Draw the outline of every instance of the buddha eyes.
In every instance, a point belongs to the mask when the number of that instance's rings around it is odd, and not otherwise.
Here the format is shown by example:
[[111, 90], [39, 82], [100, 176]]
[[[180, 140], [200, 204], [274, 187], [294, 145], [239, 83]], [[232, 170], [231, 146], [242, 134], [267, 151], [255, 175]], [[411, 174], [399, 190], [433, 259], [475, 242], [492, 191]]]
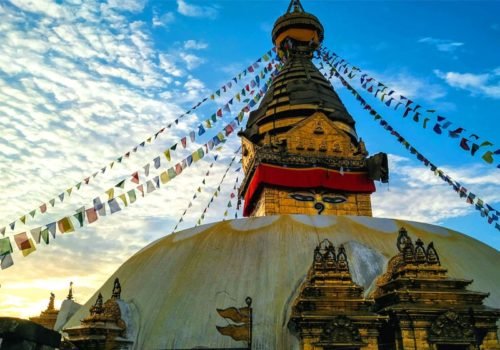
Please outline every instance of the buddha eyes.
[[314, 201], [315, 199], [315, 197], [310, 195], [305, 195], [296, 193], [289, 195], [294, 199], [300, 201]]
[[333, 197], [326, 196], [322, 197], [322, 200], [327, 203], [330, 203], [335, 204], [342, 203], [346, 201], [346, 198], [343, 196], [339, 196], [341, 195]]
[[[347, 198], [341, 195], [325, 195], [321, 197], [321, 200], [326, 203], [336, 204], [346, 202]], [[299, 201], [316, 201], [316, 200], [315, 196], [307, 194], [299, 193], [294, 193], [289, 196], [292, 198]]]

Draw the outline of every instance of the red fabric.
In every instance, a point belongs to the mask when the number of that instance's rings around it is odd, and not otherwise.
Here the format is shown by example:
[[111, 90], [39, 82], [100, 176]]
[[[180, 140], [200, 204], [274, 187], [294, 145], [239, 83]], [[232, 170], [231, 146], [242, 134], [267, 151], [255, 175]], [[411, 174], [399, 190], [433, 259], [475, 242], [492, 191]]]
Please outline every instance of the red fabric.
[[347, 192], [370, 193], [375, 192], [375, 186], [373, 180], [369, 179], [366, 173], [356, 172], [346, 172], [342, 175], [339, 171], [330, 170], [323, 168], [288, 168], [264, 164], [260, 164], [257, 168], [247, 189], [245, 196], [245, 203], [243, 213], [246, 216], [250, 215], [252, 209], [249, 206], [254, 196], [263, 184], [286, 187], [305, 188], [322, 188]]

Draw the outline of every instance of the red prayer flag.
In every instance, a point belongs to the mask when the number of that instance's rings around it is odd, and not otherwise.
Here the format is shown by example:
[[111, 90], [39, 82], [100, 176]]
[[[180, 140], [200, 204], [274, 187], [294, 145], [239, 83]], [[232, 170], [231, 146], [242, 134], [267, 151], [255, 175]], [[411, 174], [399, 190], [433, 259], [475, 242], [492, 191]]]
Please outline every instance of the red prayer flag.
[[98, 217], [95, 208], [88, 208], [90, 209], [86, 209], [86, 216], [89, 224], [90, 224], [98, 220]]

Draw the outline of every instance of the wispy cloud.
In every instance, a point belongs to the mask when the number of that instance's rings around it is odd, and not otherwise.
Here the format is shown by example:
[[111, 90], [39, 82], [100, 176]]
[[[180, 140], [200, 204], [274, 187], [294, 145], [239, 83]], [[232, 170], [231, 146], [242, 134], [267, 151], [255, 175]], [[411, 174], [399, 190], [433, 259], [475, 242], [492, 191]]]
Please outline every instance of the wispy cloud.
[[[375, 216], [388, 217], [434, 223], [439, 223], [446, 219], [463, 216], [476, 210], [464, 200], [460, 201], [457, 194], [449, 186], [431, 172], [408, 158], [390, 155], [390, 168], [392, 180], [389, 187], [380, 186], [378, 190], [373, 196], [373, 208]], [[471, 167], [446, 166], [442, 167], [445, 172], [473, 192], [483, 196], [483, 200], [492, 204], [500, 201], [500, 193], [494, 190], [500, 185], [500, 179], [497, 175], [495, 170], [479, 165]]]
[[186, 40], [183, 45], [184, 49], [189, 50], [202, 50], [208, 48], [208, 44], [206, 42], [193, 40]]
[[191, 4], [183, 0], [177, 0], [177, 9], [179, 13], [185, 16], [192, 17], [197, 17], [211, 19], [215, 19], [218, 14], [218, 9], [214, 6], [202, 6]]
[[163, 14], [158, 14], [157, 10], [154, 10], [153, 13], [152, 23], [153, 27], [167, 27], [175, 21], [175, 14], [172, 12], [167, 12]]
[[478, 74], [472, 73], [444, 72], [438, 70], [434, 70], [435, 75], [442, 79], [450, 86], [459, 89], [466, 90], [474, 94], [482, 95], [500, 100], [500, 67], [498, 67], [487, 73]]
[[441, 39], [429, 37], [425, 37], [418, 40], [418, 43], [423, 43], [428, 44], [435, 47], [438, 51], [445, 52], [453, 52], [460, 48], [464, 46], [464, 43], [456, 41], [445, 39]]

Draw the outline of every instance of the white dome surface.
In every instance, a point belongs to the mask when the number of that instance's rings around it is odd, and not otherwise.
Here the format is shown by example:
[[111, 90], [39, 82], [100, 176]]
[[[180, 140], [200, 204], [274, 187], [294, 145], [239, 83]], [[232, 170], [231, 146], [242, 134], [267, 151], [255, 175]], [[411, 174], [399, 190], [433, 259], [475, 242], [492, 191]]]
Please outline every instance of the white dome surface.
[[130, 305], [131, 313], [128, 320], [135, 349], [171, 349], [244, 347], [244, 343], [235, 341], [218, 333], [215, 327], [229, 324], [216, 313], [216, 308], [243, 307], [246, 296], [253, 298], [253, 349], [297, 349], [298, 343], [287, 327], [291, 306], [312, 262], [313, 250], [320, 241], [327, 238], [336, 245], [345, 244], [353, 280], [364, 286], [366, 292], [373, 287], [375, 278], [385, 270], [388, 259], [397, 254], [396, 241], [399, 228], [404, 226], [413, 239], [420, 238], [427, 244], [433, 241], [443, 266], [448, 269], [450, 277], [475, 280], [469, 289], [492, 293], [486, 300], [487, 305], [500, 308], [500, 252], [468, 236], [437, 226], [401, 220], [348, 216], [325, 216], [284, 215], [268, 217], [260, 217], [221, 222], [190, 229], [161, 238], [140, 251], [123, 264], [69, 321], [65, 327], [77, 326], [87, 315], [99, 292], [103, 294], [105, 300], [110, 297], [114, 279], [119, 277], [122, 288], [122, 299]]

